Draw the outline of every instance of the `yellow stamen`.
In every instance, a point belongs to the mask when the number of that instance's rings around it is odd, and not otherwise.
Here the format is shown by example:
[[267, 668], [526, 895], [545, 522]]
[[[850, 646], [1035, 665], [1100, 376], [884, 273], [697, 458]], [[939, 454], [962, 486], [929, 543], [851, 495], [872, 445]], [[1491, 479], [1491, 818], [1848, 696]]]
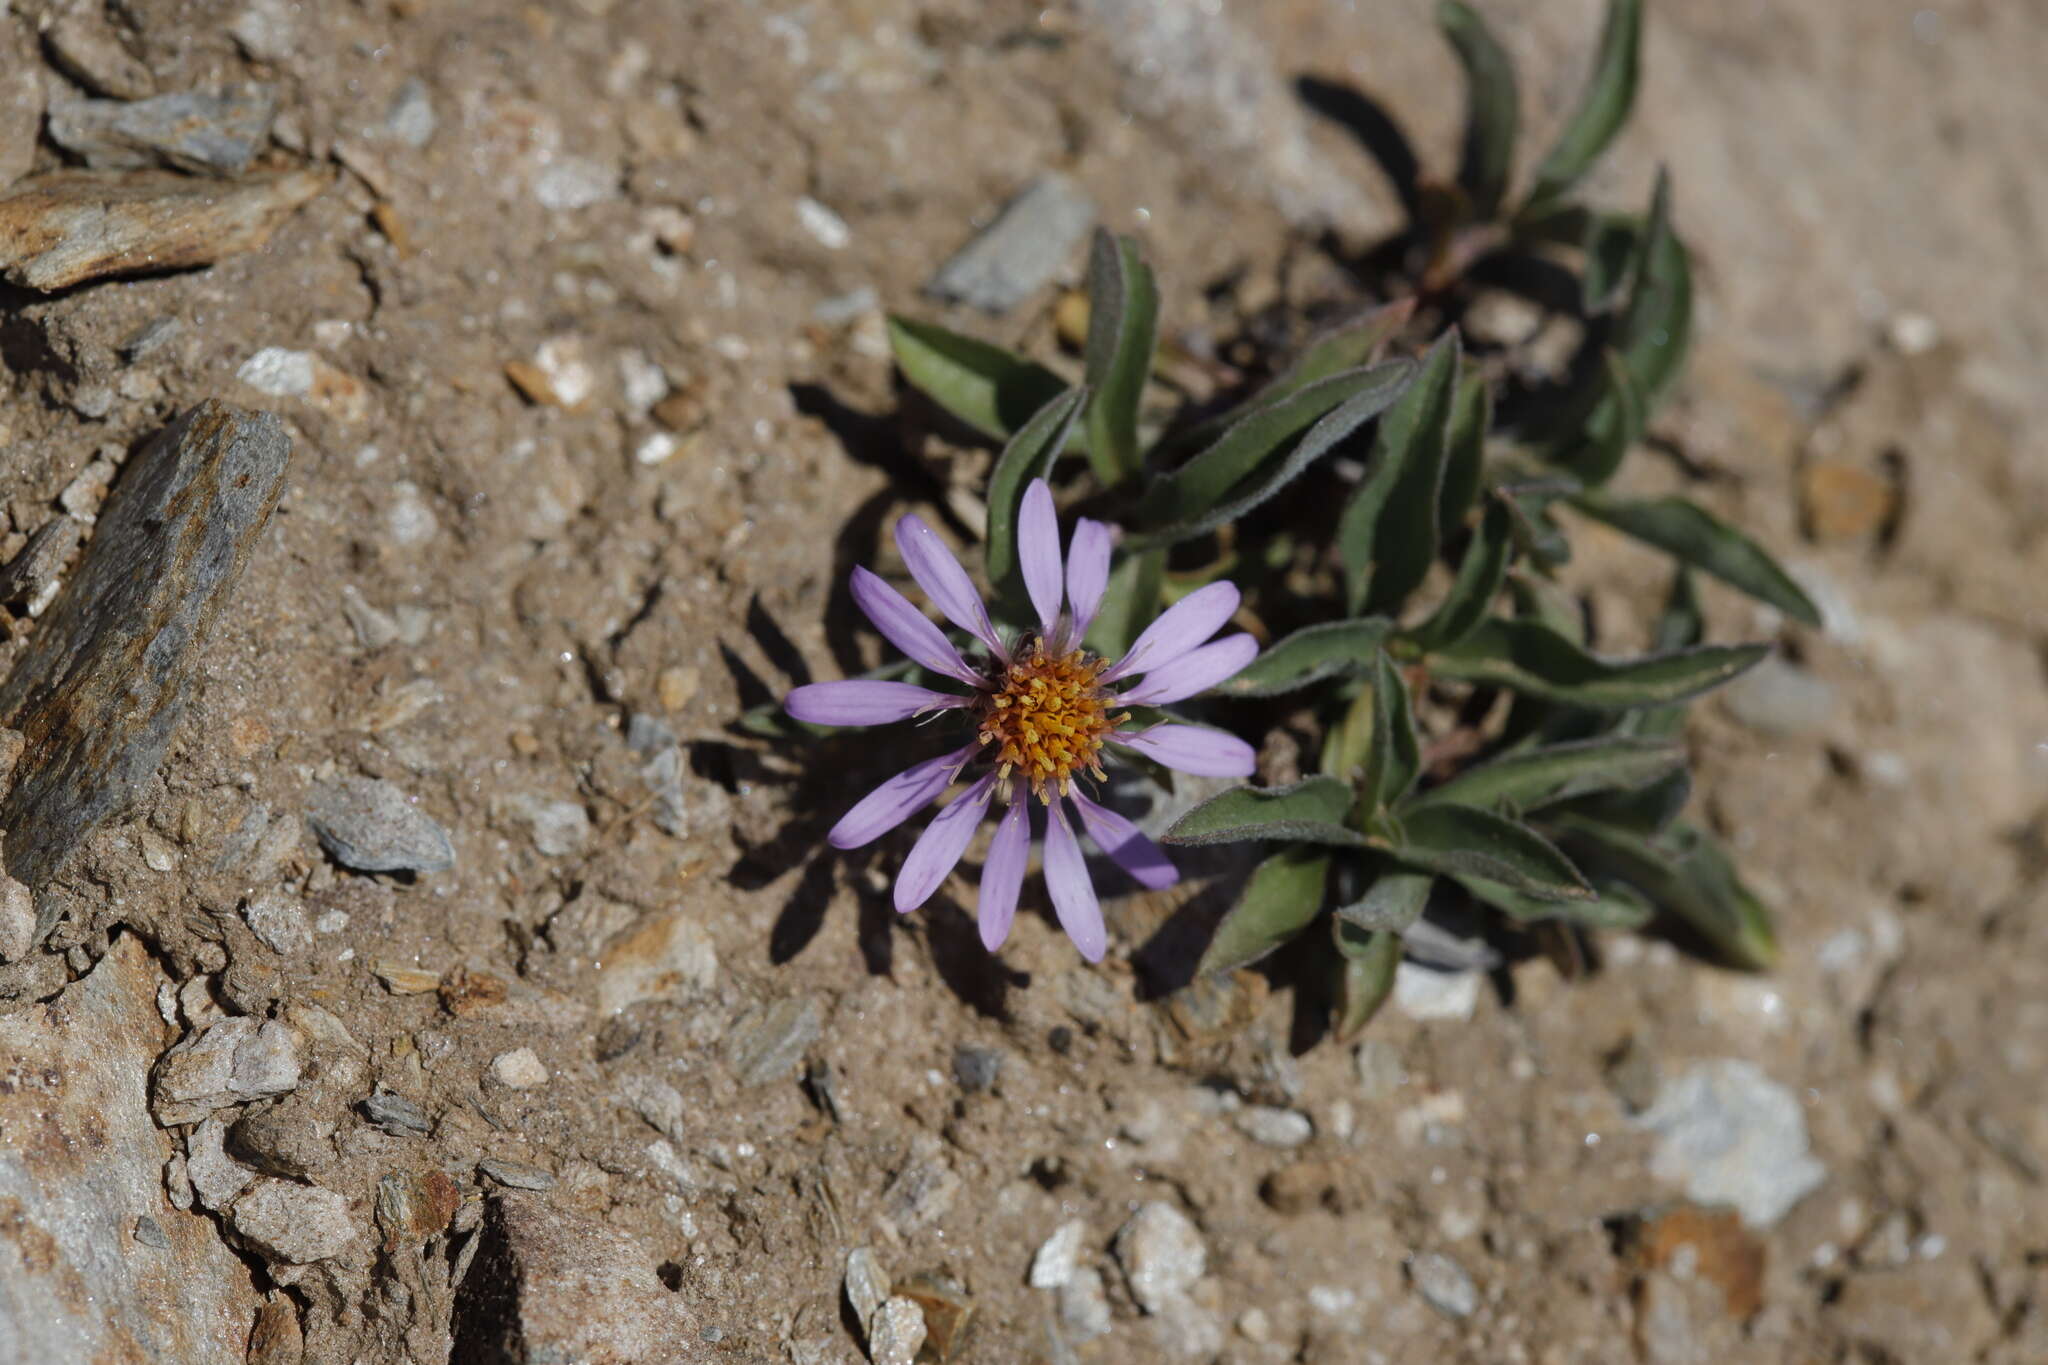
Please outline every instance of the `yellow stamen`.
[[1102, 777], [1099, 755], [1104, 739], [1129, 716], [1108, 714], [1109, 693], [1096, 682], [1109, 663], [1078, 649], [1059, 655], [1046, 654], [1042, 640], [1030, 640], [1002, 675], [998, 687], [978, 700], [980, 741], [997, 746], [991, 759], [999, 764], [998, 783], [1006, 782], [1013, 771], [1042, 801], [1049, 802], [1054, 792], [1071, 794], [1071, 774], [1088, 771]]

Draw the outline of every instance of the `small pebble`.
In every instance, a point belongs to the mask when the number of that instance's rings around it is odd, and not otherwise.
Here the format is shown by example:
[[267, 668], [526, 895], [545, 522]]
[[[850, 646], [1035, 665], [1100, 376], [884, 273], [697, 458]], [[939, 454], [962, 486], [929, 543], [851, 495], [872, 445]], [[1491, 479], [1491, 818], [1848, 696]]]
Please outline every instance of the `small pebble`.
[[796, 201], [796, 214], [799, 221], [808, 233], [829, 250], [843, 250], [851, 241], [851, 231], [843, 218], [824, 204], [805, 195]]
[[1439, 1311], [1452, 1318], [1462, 1318], [1470, 1315], [1478, 1307], [1478, 1291], [1470, 1276], [1457, 1262], [1439, 1253], [1430, 1252], [1416, 1255], [1408, 1263], [1409, 1276], [1424, 1299]]
[[297, 897], [281, 889], [274, 888], [261, 893], [243, 905], [241, 915], [259, 941], [276, 953], [286, 956], [298, 956], [309, 952], [312, 946], [312, 934], [303, 905]]
[[496, 1055], [490, 1064], [491, 1074], [500, 1084], [515, 1090], [530, 1089], [545, 1084], [550, 1078], [550, 1072], [531, 1047], [522, 1047]]
[[556, 1177], [544, 1169], [526, 1164], [496, 1159], [485, 1159], [478, 1162], [477, 1169], [479, 1173], [497, 1184], [505, 1187], [533, 1191], [546, 1191], [554, 1188], [557, 1183]]
[[881, 1305], [868, 1324], [869, 1356], [874, 1365], [912, 1365], [925, 1342], [927, 1330], [923, 1314], [917, 1304], [906, 1298], [890, 1298]]
[[1246, 1108], [1234, 1115], [1235, 1126], [1248, 1137], [1262, 1145], [1284, 1149], [1299, 1147], [1309, 1141], [1313, 1135], [1313, 1124], [1307, 1115], [1292, 1110], [1260, 1105]]
[[1102, 1273], [1093, 1266], [1083, 1266], [1075, 1270], [1058, 1289], [1057, 1305], [1060, 1322], [1077, 1343], [1105, 1335], [1112, 1329], [1112, 1314]]
[[349, 1201], [337, 1192], [281, 1179], [260, 1179], [232, 1205], [231, 1222], [237, 1234], [265, 1258], [293, 1264], [307, 1264], [343, 1255], [355, 1241], [358, 1233], [349, 1216]]
[[953, 1060], [953, 1071], [956, 1082], [962, 1090], [971, 1093], [982, 1093], [993, 1089], [999, 1075], [1004, 1054], [997, 1050], [963, 1045], [955, 1049]]
[[417, 78], [411, 78], [402, 84], [388, 108], [383, 125], [383, 133], [391, 139], [416, 150], [425, 147], [436, 131], [437, 119], [428, 88]]
[[1462, 1021], [1472, 1019], [1479, 997], [1483, 973], [1475, 971], [1443, 972], [1404, 960], [1396, 969], [1394, 1000], [1397, 1007], [1411, 1018], [1426, 1021]]
[[844, 1273], [845, 1292], [857, 1322], [865, 1325], [871, 1322], [891, 1293], [891, 1281], [871, 1248], [861, 1247], [850, 1252], [846, 1259]]
[[453, 868], [455, 852], [443, 828], [415, 806], [401, 789], [384, 780], [349, 776], [318, 784], [308, 793], [307, 818], [325, 851], [343, 866], [363, 872], [427, 872]]
[[1197, 1226], [1176, 1207], [1161, 1200], [1144, 1204], [1120, 1229], [1114, 1243], [1115, 1253], [1127, 1276], [1133, 1297], [1146, 1312], [1157, 1313], [1173, 1297], [1185, 1294], [1206, 1270], [1206, 1249]]
[[1029, 1284], [1033, 1289], [1052, 1290], [1062, 1287], [1077, 1270], [1087, 1227], [1082, 1220], [1071, 1220], [1061, 1225], [1040, 1246], [1034, 1256], [1029, 1273]]
[[542, 169], [534, 181], [534, 195], [543, 206], [553, 210], [570, 211], [586, 208], [615, 197], [620, 179], [615, 171], [591, 159], [574, 156], [563, 156], [555, 159]]
[[392, 1092], [381, 1090], [359, 1103], [358, 1109], [364, 1118], [374, 1126], [394, 1136], [425, 1136], [432, 1130], [432, 1123], [424, 1111], [412, 1101]]
[[925, 289], [929, 294], [999, 313], [1016, 306], [1067, 269], [1069, 260], [1096, 220], [1096, 207], [1076, 182], [1059, 172], [1042, 175], [1012, 200], [992, 223], [939, 268]]
[[135, 1240], [145, 1245], [158, 1249], [168, 1249], [171, 1244], [169, 1237], [155, 1219], [147, 1215], [141, 1215], [136, 1219], [133, 1230]]

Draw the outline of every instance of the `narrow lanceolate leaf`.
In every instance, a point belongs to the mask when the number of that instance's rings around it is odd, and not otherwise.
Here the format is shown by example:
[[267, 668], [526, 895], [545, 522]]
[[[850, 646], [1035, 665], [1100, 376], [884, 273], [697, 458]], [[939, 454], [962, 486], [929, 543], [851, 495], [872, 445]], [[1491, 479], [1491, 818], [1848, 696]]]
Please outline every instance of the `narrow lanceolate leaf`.
[[[1646, 837], [1660, 836], [1674, 824], [1690, 797], [1691, 775], [1683, 766], [1640, 788], [1602, 791], [1571, 798], [1550, 806], [1544, 813], [1545, 820], [1583, 818]], [[1681, 711], [1681, 706], [1632, 713], [1630, 719]]]
[[1383, 649], [1375, 660], [1371, 683], [1373, 699], [1373, 723], [1366, 770], [1361, 779], [1361, 790], [1374, 811], [1394, 806], [1412, 785], [1420, 772], [1420, 755], [1409, 688], [1392, 660]]
[[1350, 783], [1319, 775], [1288, 786], [1270, 788], [1238, 787], [1218, 794], [1181, 817], [1162, 837], [1166, 843], [1198, 845], [1265, 839], [1282, 839], [1337, 846], [1362, 846], [1365, 838], [1345, 824], [1354, 800]]
[[1677, 375], [1689, 346], [1692, 305], [1692, 289], [1689, 256], [1671, 224], [1671, 186], [1667, 175], [1660, 170], [1653, 193], [1651, 207], [1631, 270], [1633, 277], [1629, 297], [1614, 333], [1614, 341], [1642, 392], [1646, 407], [1654, 407]]
[[1360, 774], [1370, 762], [1374, 733], [1375, 691], [1370, 686], [1357, 689], [1346, 705], [1342, 716], [1326, 730], [1319, 766], [1323, 774], [1350, 781]]
[[1509, 587], [1516, 617], [1539, 623], [1577, 645], [1585, 644], [1586, 621], [1578, 600], [1566, 589], [1549, 579], [1518, 571], [1509, 574]]
[[1464, 639], [1484, 621], [1505, 580], [1513, 545], [1511, 514], [1504, 500], [1494, 499], [1468, 543], [1451, 588], [1431, 616], [1407, 634], [1410, 639], [1425, 649], [1443, 648]]
[[1648, 418], [1646, 398], [1621, 352], [1610, 346], [1603, 354], [1604, 388], [1582, 428], [1577, 442], [1560, 458], [1560, 463], [1591, 487], [1611, 479], [1631, 447], [1642, 437]]
[[1574, 507], [1776, 608], [1805, 625], [1818, 627], [1822, 621], [1816, 605], [1767, 552], [1744, 534], [1683, 498], [1669, 497], [1646, 500], [1624, 500], [1589, 491], [1574, 499]]
[[1427, 572], [1437, 550], [1437, 511], [1443, 475], [1451, 401], [1458, 379], [1460, 347], [1455, 329], [1430, 348], [1412, 382], [1381, 419], [1364, 478], [1343, 511], [1338, 528], [1339, 549], [1352, 610], [1397, 608]]
[[1462, 641], [1425, 657], [1435, 675], [1505, 688], [1540, 698], [1595, 709], [1626, 709], [1682, 700], [1727, 682], [1754, 665], [1769, 653], [1769, 645], [1710, 646], [1625, 660], [1607, 660], [1596, 657], [1548, 627], [1532, 620], [1490, 619]]
[[1194, 520], [1215, 507], [1230, 491], [1269, 458], [1279, 455], [1285, 446], [1334, 409], [1367, 390], [1384, 386], [1395, 376], [1361, 368], [1335, 375], [1252, 407], [1209, 445], [1177, 469], [1153, 482], [1142, 505], [1141, 520], [1148, 526], [1168, 526]]
[[1138, 473], [1142, 462], [1138, 431], [1139, 403], [1151, 368], [1156, 342], [1158, 295], [1151, 270], [1140, 258], [1136, 242], [1098, 229], [1091, 253], [1088, 285], [1090, 312], [1086, 351], [1086, 380], [1093, 394], [1085, 418], [1089, 456], [1102, 483], [1113, 486]]
[[1008, 438], [1068, 386], [1048, 369], [1004, 349], [933, 325], [892, 315], [887, 323], [890, 341], [898, 366], [910, 383], [963, 423], [998, 439]]
[[1331, 1022], [1332, 1033], [1339, 1043], [1348, 1043], [1360, 1033], [1391, 995], [1402, 953], [1400, 936], [1394, 932], [1362, 930], [1344, 920], [1333, 920], [1333, 933], [1339, 965]]
[[1592, 72], [1578, 108], [1537, 170], [1534, 185], [1522, 214], [1533, 217], [1558, 200], [1589, 170], [1627, 120], [1637, 86], [1641, 0], [1610, 0]]
[[1477, 498], [1482, 484], [1486, 435], [1492, 424], [1492, 397], [1484, 376], [1474, 372], [1464, 377], [1453, 397], [1438, 514], [1439, 537], [1446, 540], [1462, 527]]
[[1165, 550], [1147, 550], [1128, 555], [1112, 570], [1100, 609], [1086, 636], [1086, 645], [1101, 658], [1119, 659], [1158, 615], [1165, 572]]
[[1230, 970], [1258, 960], [1297, 935], [1323, 908], [1324, 887], [1329, 864], [1329, 855], [1317, 849], [1295, 846], [1270, 855], [1254, 870], [1236, 904], [1225, 915], [1197, 968], [1201, 974]]
[[1561, 918], [1590, 928], [1615, 929], [1637, 929], [1654, 917], [1654, 908], [1624, 884], [1602, 883], [1594, 900], [1552, 901], [1532, 897], [1500, 883], [1477, 877], [1458, 877], [1458, 884], [1476, 899], [1499, 910], [1516, 922], [1526, 924]]
[[1576, 818], [1561, 826], [1560, 834], [1597, 874], [1611, 876], [1634, 885], [1659, 907], [1677, 917], [1705, 939], [1729, 964], [1754, 970], [1768, 969], [1775, 960], [1777, 949], [1768, 911], [1740, 880], [1724, 850], [1703, 830], [1682, 822], [1654, 841], [1614, 827]]
[[1435, 878], [1430, 874], [1392, 868], [1380, 873], [1361, 900], [1337, 908], [1336, 915], [1361, 930], [1403, 933], [1420, 917], [1426, 906]]
[[1364, 424], [1387, 409], [1400, 397], [1414, 373], [1413, 361], [1399, 360], [1379, 364], [1361, 372], [1361, 386], [1354, 395], [1326, 414], [1283, 453], [1266, 458], [1251, 475], [1234, 486], [1225, 498], [1198, 516], [1133, 538], [1127, 543], [1135, 547], [1157, 547], [1196, 537], [1238, 519], [1273, 496], [1313, 464], [1353, 435]]
[[1273, 644], [1241, 672], [1216, 690], [1227, 695], [1263, 697], [1294, 691], [1327, 678], [1339, 676], [1363, 676], [1373, 668], [1381, 646], [1394, 624], [1382, 617], [1319, 623], [1296, 632]]
[[1442, 875], [1482, 877], [1543, 900], [1589, 899], [1593, 892], [1581, 873], [1555, 846], [1527, 826], [1484, 810], [1446, 804], [1418, 806], [1401, 814], [1396, 837], [1385, 850], [1405, 865]]
[[1518, 125], [1518, 95], [1513, 65], [1477, 12], [1459, 0], [1442, 0], [1436, 11], [1437, 21], [1463, 66], [1467, 87], [1466, 120], [1458, 182], [1471, 202], [1474, 218], [1487, 222], [1496, 217], [1507, 188]]
[[1422, 794], [1419, 800], [1524, 812], [1591, 792], [1644, 787], [1684, 765], [1684, 748], [1668, 739], [1621, 736], [1558, 744], [1507, 754], [1462, 771], [1458, 776]]
[[989, 581], [997, 586], [998, 594], [1011, 609], [1011, 619], [1029, 619], [1017, 613], [1025, 604], [1017, 551], [1017, 522], [1024, 492], [1033, 479], [1047, 477], [1052, 464], [1069, 439], [1086, 398], [1085, 388], [1074, 388], [1057, 395], [1035, 412], [1003, 449], [989, 480], [986, 567]]

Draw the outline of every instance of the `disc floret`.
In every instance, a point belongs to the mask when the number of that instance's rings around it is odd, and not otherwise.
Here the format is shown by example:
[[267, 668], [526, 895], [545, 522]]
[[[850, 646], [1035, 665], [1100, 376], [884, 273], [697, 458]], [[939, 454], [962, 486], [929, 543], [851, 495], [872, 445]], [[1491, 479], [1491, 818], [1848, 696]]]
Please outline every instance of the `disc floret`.
[[[999, 787], [1015, 778], [1048, 805], [1055, 795], [1071, 795], [1073, 774], [1082, 773], [1106, 779], [1099, 759], [1104, 742], [1130, 715], [1112, 711], [1113, 695], [1099, 682], [1111, 662], [1078, 648], [1053, 653], [1042, 636], [1027, 640], [992, 680], [996, 686], [977, 701], [980, 743], [993, 746]], [[1012, 788], [1011, 799], [1020, 799], [1024, 792]]]

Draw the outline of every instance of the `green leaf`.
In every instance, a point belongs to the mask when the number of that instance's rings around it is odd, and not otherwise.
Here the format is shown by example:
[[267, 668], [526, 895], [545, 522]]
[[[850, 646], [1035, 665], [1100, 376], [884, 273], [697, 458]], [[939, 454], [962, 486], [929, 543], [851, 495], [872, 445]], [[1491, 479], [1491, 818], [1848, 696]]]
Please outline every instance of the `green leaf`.
[[1642, 0], [1610, 0], [1591, 75], [1578, 107], [1549, 153], [1537, 168], [1534, 185], [1523, 210], [1524, 216], [1535, 216], [1559, 199], [1589, 170], [1627, 120], [1637, 85]]
[[1319, 766], [1321, 773], [1350, 782], [1370, 763], [1374, 731], [1375, 694], [1371, 687], [1355, 688], [1341, 718], [1326, 730]]
[[1331, 1023], [1332, 1033], [1340, 1043], [1347, 1043], [1365, 1028], [1390, 995], [1402, 955], [1400, 936], [1387, 931], [1365, 932], [1342, 920], [1333, 920], [1333, 935], [1340, 965]]
[[1590, 928], [1637, 929], [1654, 917], [1654, 909], [1624, 884], [1600, 884], [1596, 898], [1563, 902], [1542, 900], [1525, 894], [1503, 884], [1478, 877], [1462, 877], [1455, 879], [1472, 897], [1498, 910], [1520, 925], [1561, 918]]
[[1475, 372], [1463, 378], [1452, 401], [1438, 518], [1440, 539], [1448, 539], [1461, 528], [1481, 489], [1486, 436], [1492, 425], [1492, 396], [1484, 376]]
[[1458, 181], [1479, 220], [1490, 221], [1495, 217], [1506, 192], [1518, 126], [1518, 94], [1513, 64], [1477, 12], [1457, 0], [1441, 0], [1436, 11], [1437, 23], [1452, 46], [1464, 70], [1467, 87], [1466, 122]]
[[1197, 968], [1203, 974], [1231, 970], [1259, 959], [1299, 934], [1321, 911], [1330, 856], [1317, 849], [1291, 846], [1268, 857], [1255, 869], [1238, 899], [1221, 921]]
[[1517, 571], [1509, 576], [1509, 586], [1517, 617], [1539, 623], [1578, 646], [1585, 643], [1585, 617], [1577, 599], [1560, 585], [1550, 579]]
[[1632, 217], [1614, 214], [1587, 214], [1581, 244], [1585, 256], [1584, 271], [1581, 282], [1581, 304], [1588, 317], [1608, 312], [1616, 303], [1636, 261], [1642, 234], [1642, 224]]
[[1354, 800], [1349, 782], [1319, 775], [1288, 786], [1265, 788], [1242, 786], [1223, 791], [1184, 814], [1162, 837], [1168, 844], [1201, 845], [1264, 839], [1284, 839], [1339, 846], [1362, 846], [1366, 839], [1344, 824]]
[[1397, 838], [1386, 849], [1399, 862], [1430, 872], [1453, 876], [1480, 876], [1543, 900], [1570, 900], [1590, 898], [1592, 889], [1569, 859], [1534, 829], [1490, 812], [1460, 805], [1421, 805], [1401, 814]]
[[1413, 720], [1412, 698], [1408, 687], [1391, 658], [1382, 649], [1375, 660], [1371, 688], [1373, 700], [1373, 721], [1367, 766], [1361, 780], [1361, 790], [1371, 811], [1389, 808], [1413, 785], [1420, 771], [1419, 744]]
[[1238, 519], [1267, 500], [1370, 420], [1398, 400], [1414, 371], [1413, 362], [1402, 360], [1379, 364], [1361, 373], [1372, 381], [1313, 425], [1279, 460], [1268, 459], [1248, 478], [1237, 484], [1226, 499], [1196, 518], [1128, 539], [1128, 546], [1157, 548], [1195, 537]]
[[[1580, 817], [1654, 839], [1673, 824], [1690, 798], [1692, 780], [1689, 772], [1682, 766], [1658, 780], [1633, 790], [1614, 790], [1587, 794], [1556, 804], [1545, 813], [1546, 819]], [[1680, 706], [1633, 713], [1631, 718], [1681, 711]]]
[[1392, 868], [1381, 873], [1361, 900], [1337, 908], [1336, 915], [1360, 930], [1402, 933], [1419, 918], [1426, 906], [1435, 878], [1430, 874]]
[[1739, 531], [1683, 498], [1671, 497], [1637, 501], [1614, 498], [1589, 490], [1573, 500], [1575, 508], [1679, 559], [1776, 608], [1805, 625], [1819, 627], [1822, 618], [1815, 604], [1765, 550]]
[[1459, 337], [1454, 329], [1430, 348], [1412, 382], [1381, 419], [1364, 477], [1341, 515], [1337, 538], [1352, 609], [1396, 610], [1423, 577], [1436, 554], [1438, 501], [1443, 477], [1451, 399], [1457, 384], [1460, 356]]
[[1651, 207], [1632, 267], [1634, 283], [1614, 334], [1614, 341], [1643, 394], [1646, 408], [1653, 407], [1676, 377], [1689, 346], [1692, 302], [1692, 290], [1689, 257], [1671, 225], [1671, 190], [1668, 176], [1660, 170], [1653, 192]]
[[1158, 296], [1151, 269], [1141, 260], [1135, 241], [1098, 229], [1091, 252], [1088, 286], [1090, 302], [1089, 327], [1085, 350], [1086, 380], [1093, 393], [1085, 418], [1089, 456], [1100, 481], [1111, 487], [1138, 473], [1143, 465], [1138, 432], [1139, 401], [1151, 369], [1157, 338]]
[[1073, 388], [1059, 394], [1034, 413], [1004, 448], [994, 466], [988, 488], [988, 519], [985, 546], [985, 564], [988, 578], [1012, 620], [1029, 620], [1016, 547], [1016, 525], [1024, 492], [1032, 480], [1047, 477], [1055, 460], [1068, 441], [1087, 395], [1084, 388]]
[[1724, 850], [1702, 830], [1680, 821], [1655, 842], [1632, 832], [1575, 817], [1561, 826], [1561, 835], [1594, 871], [1632, 883], [1660, 908], [1678, 917], [1697, 933], [1729, 964], [1753, 970], [1769, 969], [1778, 951], [1768, 911], [1740, 880]]
[[1558, 744], [1506, 754], [1468, 769], [1416, 798], [1421, 803], [1450, 802], [1469, 806], [1525, 812], [1591, 792], [1642, 787], [1685, 765], [1684, 748], [1667, 739], [1621, 736]]
[[1317, 623], [1298, 631], [1270, 646], [1241, 672], [1215, 690], [1226, 695], [1262, 697], [1291, 692], [1332, 676], [1360, 676], [1372, 670], [1380, 647], [1394, 626], [1392, 622], [1380, 617]]
[[1640, 439], [1648, 421], [1647, 401], [1620, 351], [1610, 347], [1603, 352], [1603, 371], [1605, 385], [1583, 427], [1578, 443], [1561, 456], [1559, 462], [1590, 486], [1601, 484], [1612, 478], [1630, 448]]
[[889, 338], [897, 363], [908, 381], [950, 414], [979, 431], [999, 439], [1008, 438], [1068, 387], [1065, 381], [1046, 368], [999, 347], [934, 325], [892, 315], [888, 320]]
[[1413, 316], [1417, 301], [1412, 295], [1372, 309], [1312, 340], [1293, 364], [1264, 388], [1254, 401], [1261, 405], [1341, 372], [1371, 364]]
[[1702, 643], [1705, 633], [1704, 614], [1693, 575], [1682, 562], [1676, 573], [1653, 633], [1653, 648], [1659, 652], [1686, 648]]
[[1595, 657], [1550, 628], [1535, 621], [1491, 619], [1459, 643], [1428, 654], [1427, 663], [1436, 675], [1506, 688], [1548, 700], [1594, 709], [1622, 709], [1680, 701], [1725, 683], [1762, 660], [1770, 651], [1769, 645], [1711, 646], [1615, 661]]
[[1098, 614], [1086, 633], [1086, 645], [1101, 658], [1119, 659], [1159, 613], [1165, 573], [1165, 551], [1149, 550], [1126, 555], [1112, 570]]
[[1144, 500], [1139, 518], [1146, 525], [1165, 526], [1194, 520], [1210, 510], [1269, 457], [1339, 406], [1366, 391], [1385, 389], [1393, 378], [1382, 369], [1351, 370], [1316, 382], [1251, 408], [1216, 440], [1177, 469], [1154, 481]]
[[1463, 639], [1484, 621], [1504, 582], [1513, 544], [1511, 513], [1503, 499], [1491, 500], [1486, 514], [1469, 541], [1450, 590], [1429, 618], [1407, 633], [1407, 638], [1425, 649], [1446, 647]]

